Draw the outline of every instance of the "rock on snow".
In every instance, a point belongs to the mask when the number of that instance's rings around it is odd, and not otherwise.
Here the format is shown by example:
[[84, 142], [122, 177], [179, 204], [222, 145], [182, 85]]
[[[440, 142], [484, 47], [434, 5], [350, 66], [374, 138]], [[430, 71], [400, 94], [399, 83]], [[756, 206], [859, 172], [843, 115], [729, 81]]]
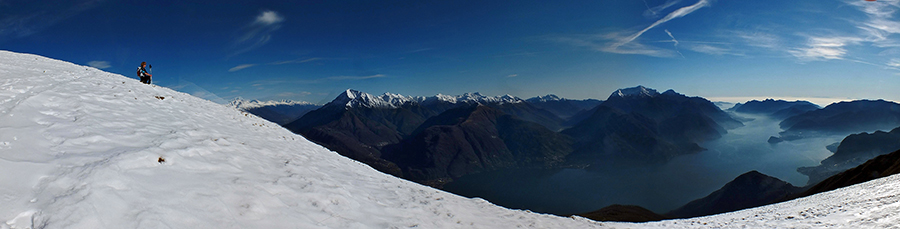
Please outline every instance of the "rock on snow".
[[137, 80], [87, 67], [34, 55], [0, 51], [0, 228], [411, 228], [660, 228], [735, 227], [859, 227], [896, 226], [900, 209], [900, 177], [895, 176], [785, 203], [707, 217], [639, 224], [594, 222], [580, 217], [568, 218], [503, 208], [480, 199], [469, 199], [389, 176], [316, 145], [270, 122], [232, 108], [161, 87], [141, 84]]

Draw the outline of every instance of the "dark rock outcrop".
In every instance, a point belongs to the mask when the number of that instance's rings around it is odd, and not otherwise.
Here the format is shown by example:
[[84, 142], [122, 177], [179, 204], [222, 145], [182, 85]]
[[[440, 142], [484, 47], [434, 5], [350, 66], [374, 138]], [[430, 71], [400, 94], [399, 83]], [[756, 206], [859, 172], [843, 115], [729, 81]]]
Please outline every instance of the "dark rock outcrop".
[[751, 171], [739, 176], [732, 181], [726, 184], [720, 189], [703, 198], [692, 201], [685, 205], [666, 214], [681, 218], [685, 218], [709, 215], [723, 213], [770, 204], [787, 196], [800, 192], [802, 189], [776, 178], [765, 175], [756, 171]]
[[794, 197], [803, 197], [840, 188], [849, 186], [900, 173], [900, 150], [887, 154], [878, 156], [854, 168], [850, 169], [828, 178], [811, 187], [805, 191]]
[[668, 219], [667, 217], [660, 215], [642, 207], [633, 205], [611, 205], [595, 211], [576, 215], [597, 221], [635, 222], [641, 222], [658, 221]]
[[386, 147], [384, 158], [397, 163], [403, 171], [403, 176], [432, 185], [439, 186], [449, 178], [455, 178], [469, 174], [506, 168], [518, 168], [527, 167], [548, 168], [561, 164], [571, 151], [571, 141], [568, 137], [549, 130], [540, 125], [519, 119], [494, 108], [482, 105], [452, 109], [428, 119], [407, 138], [400, 143]]

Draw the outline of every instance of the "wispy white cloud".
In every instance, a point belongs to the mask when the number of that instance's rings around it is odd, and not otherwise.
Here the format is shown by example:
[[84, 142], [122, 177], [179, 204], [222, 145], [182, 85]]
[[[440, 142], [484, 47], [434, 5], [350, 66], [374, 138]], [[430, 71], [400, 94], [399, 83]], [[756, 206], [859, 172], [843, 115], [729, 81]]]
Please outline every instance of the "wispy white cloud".
[[805, 47], [797, 48], [787, 51], [792, 55], [804, 61], [829, 60], [844, 59], [844, 57], [847, 53], [845, 46], [859, 44], [863, 39], [852, 37], [809, 37]]
[[678, 50], [678, 46], [679, 42], [672, 34], [668, 29], [665, 29], [664, 32], [672, 39], [671, 41], [675, 50], [675, 52], [679, 54], [682, 58], [685, 58], [683, 54]]
[[737, 38], [744, 44], [753, 47], [763, 48], [770, 49], [780, 49], [782, 41], [780, 37], [772, 33], [757, 31], [752, 32], [746, 31], [733, 31], [727, 34], [730, 36]]
[[857, 1], [851, 0], [844, 0], [845, 3], [855, 7], [862, 12], [866, 14], [867, 18], [865, 21], [860, 21], [856, 22], [858, 28], [864, 31], [862, 35], [868, 42], [872, 42], [875, 47], [891, 47], [900, 46], [895, 39], [890, 39], [890, 35], [900, 34], [900, 21], [893, 17], [897, 11], [900, 10], [900, 0]]
[[281, 22], [285, 19], [276, 12], [272, 11], [265, 11], [260, 14], [256, 19], [255, 23], [265, 25], [270, 25]]
[[623, 37], [620, 38], [610, 45], [611, 50], [615, 50], [633, 41], [642, 35], [649, 30], [659, 25], [669, 21], [673, 19], [679, 18], [689, 14], [701, 8], [705, 7], [709, 5], [709, 0], [701, 0], [696, 3], [692, 5], [683, 7], [676, 10], [670, 13], [663, 18], [658, 20], [649, 26], [629, 36]]
[[255, 64], [242, 64], [229, 69], [228, 71], [231, 72], [233, 72], [248, 68], [255, 66], [257, 65]]
[[684, 46], [688, 49], [695, 52], [703, 53], [713, 55], [724, 55], [745, 56], [741, 53], [728, 48], [721, 47], [707, 44], [692, 44]]
[[[585, 47], [597, 51], [621, 54], [631, 54], [644, 55], [658, 57], [671, 57], [680, 52], [661, 48], [642, 43], [637, 39], [648, 31], [662, 24], [677, 18], [683, 17], [699, 9], [710, 5], [710, 0], [699, 0], [698, 2], [675, 10], [641, 30], [628, 30], [611, 32], [592, 36], [576, 36], [558, 37], [554, 39], [555, 41], [581, 47]], [[665, 4], [652, 8], [647, 7], [650, 12], [656, 12], [655, 9], [663, 10], [676, 4], [680, 1], [670, 1]], [[671, 34], [671, 32], [665, 31], [672, 37], [675, 44], [679, 43]]]
[[896, 68], [900, 68], [900, 59], [896, 58], [893, 58], [887, 62], [886, 65], [892, 67]]
[[307, 58], [305, 59], [289, 60], [285, 61], [281, 61], [269, 63], [271, 65], [281, 65], [285, 64], [304, 63], [311, 62], [315, 61], [322, 60], [322, 58]]
[[511, 78], [516, 77], [519, 75], [517, 74], [511, 74], [506, 76], [506, 77]]
[[361, 80], [377, 78], [381, 78], [386, 77], [386, 75], [380, 74], [374, 74], [376, 75], [360, 76], [336, 76], [328, 77], [325, 79], [332, 80]]
[[649, 18], [658, 17], [659, 13], [660, 12], [672, 6], [681, 2], [681, 0], [669, 0], [664, 3], [664, 4], [656, 6], [651, 8], [647, 4], [646, 0], [644, 2], [648, 9], [644, 11], [643, 16]]
[[233, 56], [256, 49], [269, 42], [272, 37], [272, 33], [281, 27], [281, 23], [286, 19], [275, 11], [263, 11], [253, 21], [246, 26], [242, 27], [240, 31], [242, 35], [238, 36], [233, 44], [238, 50], [230, 55]]
[[585, 36], [586, 35], [576, 36], [572, 36], [554, 37], [550, 39], [553, 41], [579, 47], [584, 47], [594, 51], [605, 52], [620, 54], [631, 54], [644, 55], [658, 57], [672, 57], [675, 53], [670, 50], [648, 45], [638, 42], [634, 42], [614, 48], [610, 47], [610, 41], [618, 40], [625, 36], [620, 32], [613, 32], [604, 34]]
[[416, 53], [428, 51], [435, 50], [435, 48], [430, 47], [426, 48], [422, 48], [406, 52], [409, 53]]
[[303, 91], [299, 92], [284, 92], [274, 95], [277, 97], [303, 97], [312, 94], [311, 92], [306, 91]]
[[88, 65], [95, 68], [100, 69], [110, 68], [111, 66], [109, 62], [107, 61], [91, 61], [87, 63], [89, 64]]
[[[18, 12], [14, 10], [4, 10], [4, 12], [0, 17], [0, 42], [10, 39], [23, 38], [42, 31], [45, 29], [73, 16], [77, 15], [101, 5], [106, 0], [82, 0], [78, 1], [65, 1], [55, 2], [51, 4], [34, 4], [39, 9]], [[3, 1], [0, 1], [0, 5], [4, 5]]]

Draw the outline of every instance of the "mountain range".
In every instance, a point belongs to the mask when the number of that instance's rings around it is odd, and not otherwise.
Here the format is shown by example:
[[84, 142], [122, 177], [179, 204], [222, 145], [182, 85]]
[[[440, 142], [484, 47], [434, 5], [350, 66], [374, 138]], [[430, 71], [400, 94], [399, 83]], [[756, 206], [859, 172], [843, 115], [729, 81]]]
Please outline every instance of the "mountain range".
[[862, 132], [869, 132], [877, 130], [888, 130], [900, 126], [900, 104], [893, 102], [882, 100], [857, 100], [853, 101], [833, 103], [821, 109], [810, 111], [786, 118], [779, 125], [784, 131], [780, 133], [782, 140], [789, 140], [822, 134], [839, 134], [843, 135]]
[[779, 119], [783, 119], [810, 111], [820, 109], [819, 106], [807, 101], [791, 101], [767, 99], [762, 101], [756, 100], [752, 100], [745, 103], [739, 103], [728, 109], [730, 111], [743, 113], [760, 114], [767, 115]]
[[[378, 96], [349, 89], [321, 108], [311, 111], [285, 127], [341, 154], [368, 164], [381, 171], [430, 185], [438, 186], [463, 175], [508, 168], [549, 168], [571, 166], [588, 166], [622, 162], [641, 164], [658, 164], [677, 156], [702, 151], [698, 143], [720, 137], [728, 129], [743, 125], [708, 101], [699, 97], [688, 97], [670, 90], [661, 94], [650, 88], [640, 86], [615, 91], [606, 101], [592, 100], [569, 100], [550, 95], [523, 100], [509, 95], [489, 97], [474, 92], [456, 96], [440, 95], [428, 97], [406, 96], [388, 93]], [[582, 119], [564, 130], [566, 120], [556, 114]]]
[[526, 101], [539, 108], [549, 111], [560, 118], [567, 120], [580, 113], [590, 110], [604, 101], [593, 99], [576, 100], [561, 98], [552, 94], [541, 96], [526, 99]]
[[711, 102], [699, 97], [688, 97], [670, 90], [663, 93], [641, 86], [614, 91], [603, 103], [592, 110], [592, 114], [572, 127], [561, 132], [572, 137], [575, 141], [574, 146], [575, 150], [572, 155], [573, 163], [606, 164], [623, 162], [652, 163], [664, 162], [679, 155], [694, 153], [703, 150], [698, 143], [719, 138], [730, 129], [744, 125], [728, 115]]
[[265, 119], [276, 123], [282, 125], [295, 121], [310, 111], [317, 109], [321, 106], [306, 102], [300, 101], [292, 101], [288, 100], [280, 101], [264, 101], [252, 100], [248, 101], [241, 98], [235, 98], [229, 105], [236, 108], [253, 114]]

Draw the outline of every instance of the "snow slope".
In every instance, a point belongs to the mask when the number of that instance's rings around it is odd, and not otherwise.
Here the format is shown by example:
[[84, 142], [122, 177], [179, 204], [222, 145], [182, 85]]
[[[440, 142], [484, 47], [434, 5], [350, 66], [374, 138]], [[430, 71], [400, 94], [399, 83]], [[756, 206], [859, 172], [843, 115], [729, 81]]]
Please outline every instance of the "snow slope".
[[224, 105], [217, 104], [165, 88], [141, 84], [136, 80], [87, 67], [33, 55], [0, 51], [0, 228], [411, 228], [699, 228], [711, 226], [738, 227], [745, 225], [753, 227], [816, 227], [830, 225], [841, 227], [896, 226], [900, 177], [895, 176], [786, 203], [709, 217], [641, 224], [597, 223], [579, 217], [567, 218], [502, 208], [479, 199], [468, 199], [389, 176], [316, 145], [272, 123]]
[[[530, 228], [600, 227], [600, 223], [519, 211], [511, 211], [478, 199], [468, 199], [389, 176], [316, 145], [275, 124], [224, 105], [220, 105], [165, 88], [141, 84], [136, 80], [86, 67], [38, 56], [0, 51], [0, 199], [0, 228], [394, 228], [499, 228], [520, 226]], [[157, 163], [160, 156], [166, 162]]]

